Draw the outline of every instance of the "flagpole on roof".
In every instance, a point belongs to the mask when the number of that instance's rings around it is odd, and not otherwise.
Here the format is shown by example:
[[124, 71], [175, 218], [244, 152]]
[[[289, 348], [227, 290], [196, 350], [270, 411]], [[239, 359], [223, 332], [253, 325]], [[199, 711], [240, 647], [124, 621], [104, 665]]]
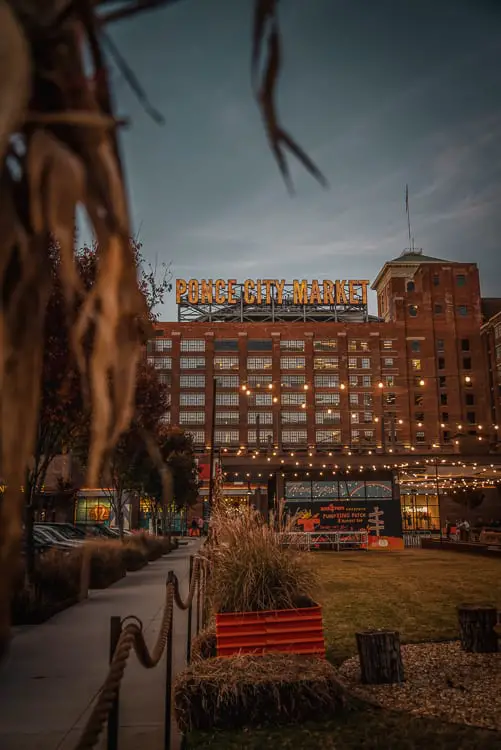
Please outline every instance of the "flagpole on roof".
[[408, 186], [406, 183], [405, 198], [405, 202], [407, 218], [408, 228], [409, 245], [409, 249], [412, 253], [414, 243], [411, 234], [410, 216], [409, 203], [409, 193]]

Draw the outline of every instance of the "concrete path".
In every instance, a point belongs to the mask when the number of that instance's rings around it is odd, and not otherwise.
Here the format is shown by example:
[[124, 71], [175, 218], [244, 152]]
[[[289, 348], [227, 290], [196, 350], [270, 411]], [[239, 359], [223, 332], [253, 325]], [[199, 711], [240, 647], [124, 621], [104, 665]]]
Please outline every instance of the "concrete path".
[[[135, 573], [130, 573], [121, 581], [106, 590], [90, 592], [89, 599], [63, 612], [41, 625], [21, 628], [16, 631], [8, 655], [0, 667], [0, 750], [73, 750], [89, 712], [92, 701], [106, 676], [109, 652], [109, 622], [111, 616], [137, 615], [143, 622], [146, 641], [151, 647], [156, 640], [163, 611], [167, 573], [173, 569], [180, 580], [182, 596], [186, 596], [188, 588], [189, 555], [197, 552], [200, 540], [191, 540], [188, 544]], [[153, 671], [140, 667], [133, 653], [127, 666], [120, 698], [120, 737], [119, 750], [163, 750], [165, 678], [165, 657]], [[173, 660], [175, 673], [183, 668], [185, 661], [187, 614], [175, 609], [174, 620]], [[106, 748], [105, 731], [96, 748]], [[174, 730], [173, 750], [180, 742]]]

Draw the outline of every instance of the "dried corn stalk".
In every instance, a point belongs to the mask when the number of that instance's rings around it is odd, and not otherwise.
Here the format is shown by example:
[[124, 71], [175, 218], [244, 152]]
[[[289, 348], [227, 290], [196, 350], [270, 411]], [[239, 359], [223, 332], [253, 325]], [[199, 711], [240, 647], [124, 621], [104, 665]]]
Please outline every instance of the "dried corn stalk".
[[[33, 450], [38, 415], [43, 346], [44, 315], [52, 287], [48, 251], [50, 234], [59, 242], [61, 257], [61, 281], [67, 304], [67, 322], [92, 416], [91, 441], [87, 482], [95, 484], [102, 464], [122, 431], [128, 426], [132, 413], [136, 368], [140, 353], [140, 327], [146, 315], [145, 301], [138, 288], [134, 258], [129, 243], [129, 219], [116, 139], [116, 130], [98, 32], [105, 21], [117, 20], [176, 0], [134, 0], [106, 12], [107, 0], [0, 0], [0, 281], [0, 465], [6, 490], [0, 501], [0, 644], [5, 644], [9, 626], [10, 587], [21, 541], [23, 497], [20, 491]], [[279, 124], [274, 105], [276, 79], [280, 68], [280, 40], [277, 21], [278, 0], [255, 0], [252, 66], [257, 98], [273, 152], [288, 186], [292, 186], [282, 149], [286, 145], [318, 180], [325, 182], [317, 168]], [[84, 205], [94, 229], [100, 256], [96, 283], [89, 292], [82, 288], [73, 260], [76, 205]], [[269, 47], [262, 80], [258, 85], [258, 65], [265, 43]], [[83, 63], [83, 49], [89, 50], [94, 74], [89, 78]]]

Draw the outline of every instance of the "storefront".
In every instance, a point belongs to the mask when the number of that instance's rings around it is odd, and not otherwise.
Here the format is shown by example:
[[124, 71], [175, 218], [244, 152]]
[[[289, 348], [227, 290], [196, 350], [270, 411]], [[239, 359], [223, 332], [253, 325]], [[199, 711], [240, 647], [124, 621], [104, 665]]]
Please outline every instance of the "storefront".
[[410, 490], [402, 486], [400, 494], [401, 502], [402, 523], [404, 531], [421, 531], [440, 532], [440, 517], [439, 496], [436, 494], [415, 494]]

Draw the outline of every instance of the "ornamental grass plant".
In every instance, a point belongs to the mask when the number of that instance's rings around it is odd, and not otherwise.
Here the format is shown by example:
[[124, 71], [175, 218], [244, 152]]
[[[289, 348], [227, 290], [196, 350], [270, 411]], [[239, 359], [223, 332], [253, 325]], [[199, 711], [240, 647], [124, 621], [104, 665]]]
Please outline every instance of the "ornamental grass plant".
[[254, 612], [272, 610], [294, 609], [312, 606], [318, 593], [318, 578], [307, 554], [298, 549], [283, 546], [281, 534], [275, 528], [283, 529], [283, 523], [265, 522], [260, 514], [251, 510], [217, 509], [213, 514], [211, 526], [217, 543], [211, 547], [210, 557], [212, 570], [208, 586], [208, 592], [212, 609], [218, 613], [241, 612]]

